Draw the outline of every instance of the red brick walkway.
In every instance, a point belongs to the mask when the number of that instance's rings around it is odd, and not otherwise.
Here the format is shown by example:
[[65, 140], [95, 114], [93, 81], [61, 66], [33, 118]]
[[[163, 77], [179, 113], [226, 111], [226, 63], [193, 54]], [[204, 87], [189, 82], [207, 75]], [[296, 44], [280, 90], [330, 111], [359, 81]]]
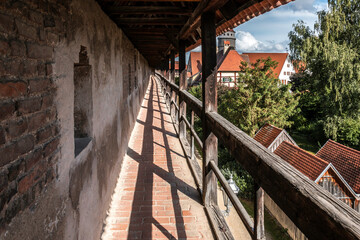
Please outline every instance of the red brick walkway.
[[196, 189], [195, 184], [185, 158], [179, 141], [177, 137], [157, 82], [154, 78], [150, 84], [129, 143], [128, 149], [113, 197], [106, 222], [102, 239], [204, 239], [209, 240], [213, 238], [206, 215], [200, 202], [200, 196]]

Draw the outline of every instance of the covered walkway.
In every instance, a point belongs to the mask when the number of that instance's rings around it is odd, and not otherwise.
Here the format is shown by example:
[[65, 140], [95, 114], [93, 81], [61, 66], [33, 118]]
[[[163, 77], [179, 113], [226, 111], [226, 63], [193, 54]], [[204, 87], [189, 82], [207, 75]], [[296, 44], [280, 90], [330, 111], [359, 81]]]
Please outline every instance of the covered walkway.
[[132, 134], [127, 151], [114, 193], [101, 239], [204, 239], [208, 240], [213, 239], [211, 229], [201, 202], [201, 198], [198, 192], [170, 117], [160, 90], [160, 85], [153, 77], [147, 91]]

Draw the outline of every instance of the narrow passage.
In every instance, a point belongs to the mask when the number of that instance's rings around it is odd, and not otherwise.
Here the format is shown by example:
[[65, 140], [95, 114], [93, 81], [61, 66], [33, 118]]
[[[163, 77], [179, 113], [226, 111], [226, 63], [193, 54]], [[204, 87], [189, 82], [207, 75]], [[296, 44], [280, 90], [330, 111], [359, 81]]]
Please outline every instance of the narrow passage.
[[200, 195], [196, 189], [194, 181], [185, 159], [179, 140], [176, 135], [171, 119], [160, 91], [159, 83], [153, 78], [150, 83], [135, 125], [114, 193], [102, 237], [103, 240], [114, 239], [204, 239], [209, 240], [213, 239], [210, 227], [201, 203]]

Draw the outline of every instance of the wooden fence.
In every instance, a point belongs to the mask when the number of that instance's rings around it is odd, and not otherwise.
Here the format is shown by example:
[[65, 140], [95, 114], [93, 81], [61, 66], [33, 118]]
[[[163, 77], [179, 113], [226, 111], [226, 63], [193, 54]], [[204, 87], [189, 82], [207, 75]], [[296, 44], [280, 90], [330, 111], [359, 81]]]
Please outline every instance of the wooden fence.
[[[323, 240], [360, 239], [360, 215], [335, 198], [327, 191], [313, 182], [289, 164], [271, 152], [235, 126], [215, 111], [203, 111], [203, 103], [186, 91], [184, 86], [185, 72], [181, 72], [180, 88], [159, 73], [155, 74], [161, 84], [163, 93], [175, 126], [179, 134], [180, 141], [184, 148], [188, 162], [198, 188], [203, 198], [203, 203], [217, 238], [222, 239], [234, 239], [217, 204], [216, 191], [218, 181], [223, 188], [253, 239], [265, 239], [263, 205], [264, 198], [262, 189], [264, 189], [274, 201], [309, 239]], [[217, 165], [217, 153], [208, 144], [217, 145], [217, 139], [225, 146], [236, 159], [241, 166], [254, 178], [255, 184], [254, 222], [250, 217], [237, 197], [232, 191]], [[207, 129], [218, 138], [212, 143], [209, 143], [199, 138], [194, 129], [194, 118], [196, 114]], [[207, 155], [201, 168], [195, 158], [195, 141], [203, 150], [203, 155]], [[191, 109], [191, 117], [190, 122], [186, 116], [186, 107]], [[190, 142], [186, 136], [187, 128], [190, 133]]]

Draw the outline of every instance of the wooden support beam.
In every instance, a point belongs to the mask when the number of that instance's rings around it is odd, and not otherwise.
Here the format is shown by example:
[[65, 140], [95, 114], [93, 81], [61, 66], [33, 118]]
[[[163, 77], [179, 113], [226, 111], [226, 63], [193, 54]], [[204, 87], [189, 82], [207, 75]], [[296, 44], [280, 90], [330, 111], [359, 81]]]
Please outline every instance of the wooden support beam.
[[193, 13], [190, 17], [186, 23], [182, 28], [178, 36], [178, 39], [186, 39], [200, 24], [201, 14], [206, 11], [212, 11], [221, 7], [229, 0], [202, 0], [197, 6]]
[[175, 78], [174, 80], [175, 72], [175, 51], [173, 50], [171, 50], [170, 55], [171, 66], [170, 70], [171, 74], [170, 78], [170, 82], [175, 83]]
[[[185, 55], [185, 41], [181, 40], [180, 40], [178, 46], [179, 44], [179, 74], [180, 72], [179, 79], [179, 89], [182, 90], [186, 90], [186, 77], [185, 60], [186, 62]], [[186, 117], [186, 104], [185, 102], [179, 94], [180, 109], [179, 120], [180, 125], [179, 128], [179, 133], [180, 137], [186, 138], [186, 125], [184, 121], [180, 121], [182, 117]]]
[[[169, 77], [170, 82], [174, 84], [175, 82], [175, 54], [174, 50], [171, 50], [170, 55], [171, 66], [170, 71], [170, 79]], [[176, 92], [171, 89], [171, 95], [170, 93], [171, 99], [171, 101], [175, 102], [176, 100]], [[173, 105], [170, 106], [171, 112], [171, 116], [174, 120], [175, 118], [175, 106]]]
[[[216, 77], [216, 40], [215, 17], [214, 11], [210, 11], [202, 14], [201, 18], [202, 46], [202, 92], [203, 108], [202, 115], [205, 116], [206, 112], [217, 111], [217, 100]], [[218, 141], [216, 137], [212, 132], [210, 126], [206, 124], [206, 121], [203, 121], [204, 142], [203, 155], [203, 201], [206, 207], [213, 204], [217, 205], [217, 182], [216, 178], [209, 164], [213, 160], [217, 165], [218, 161], [217, 157], [218, 153]]]
[[165, 33], [171, 32], [172, 33], [178, 33], [180, 30], [180, 28], [175, 26], [171, 28], [167, 27], [139, 27], [135, 28], [123, 27], [122, 28], [126, 33], [142, 35], [145, 34], [152, 35], [162, 35]]
[[167, 38], [170, 43], [171, 41], [171, 45], [172, 44], [174, 48], [179, 49], [178, 41], [177, 40], [173, 33], [169, 32], [168, 32], [164, 34]]
[[148, 35], [145, 37], [140, 37], [137, 35], [133, 37], [133, 33], [130, 37], [132, 38], [130, 39], [133, 43], [133, 41], [142, 42], [148, 42], [155, 41], [164, 42], [168, 42], [166, 43], [170, 42], [166, 36], [164, 35]]
[[176, 15], [191, 15], [192, 11], [192, 9], [182, 8], [184, 7], [168, 6], [110, 6], [112, 7], [108, 7], [106, 12], [113, 15], [134, 14], [157, 14]]
[[[199, 2], [202, 0], [131, 0], [131, 2]], [[104, 2], [129, 2], [129, 0], [101, 0]]]
[[262, 188], [257, 184], [255, 182], [254, 187], [254, 191], [255, 195], [254, 202], [254, 234], [253, 239], [256, 240], [265, 240], [265, 235], [264, 216], [264, 192]]
[[165, 76], [168, 80], [169, 76], [169, 60], [170, 56], [168, 54], [165, 58], [165, 63], [166, 61], [165, 68], [166, 74]]
[[164, 18], [158, 17], [151, 18], [141, 17], [133, 17], [135, 18], [126, 17], [120, 18], [122, 17], [116, 17], [118, 18], [114, 18], [114, 20], [117, 24], [122, 25], [126, 24], [127, 25], [180, 25], [178, 26], [184, 25], [184, 24], [186, 20], [185, 18], [180, 18], [162, 17]]
[[[194, 159], [195, 157], [195, 141], [194, 143], [195, 138], [194, 140], [195, 135], [193, 133], [191, 136], [191, 148], [190, 153], [191, 151], [190, 155], [191, 153], [191, 159]], [[195, 118], [195, 116], [194, 111], [191, 111], [191, 128], [194, 128]]]

